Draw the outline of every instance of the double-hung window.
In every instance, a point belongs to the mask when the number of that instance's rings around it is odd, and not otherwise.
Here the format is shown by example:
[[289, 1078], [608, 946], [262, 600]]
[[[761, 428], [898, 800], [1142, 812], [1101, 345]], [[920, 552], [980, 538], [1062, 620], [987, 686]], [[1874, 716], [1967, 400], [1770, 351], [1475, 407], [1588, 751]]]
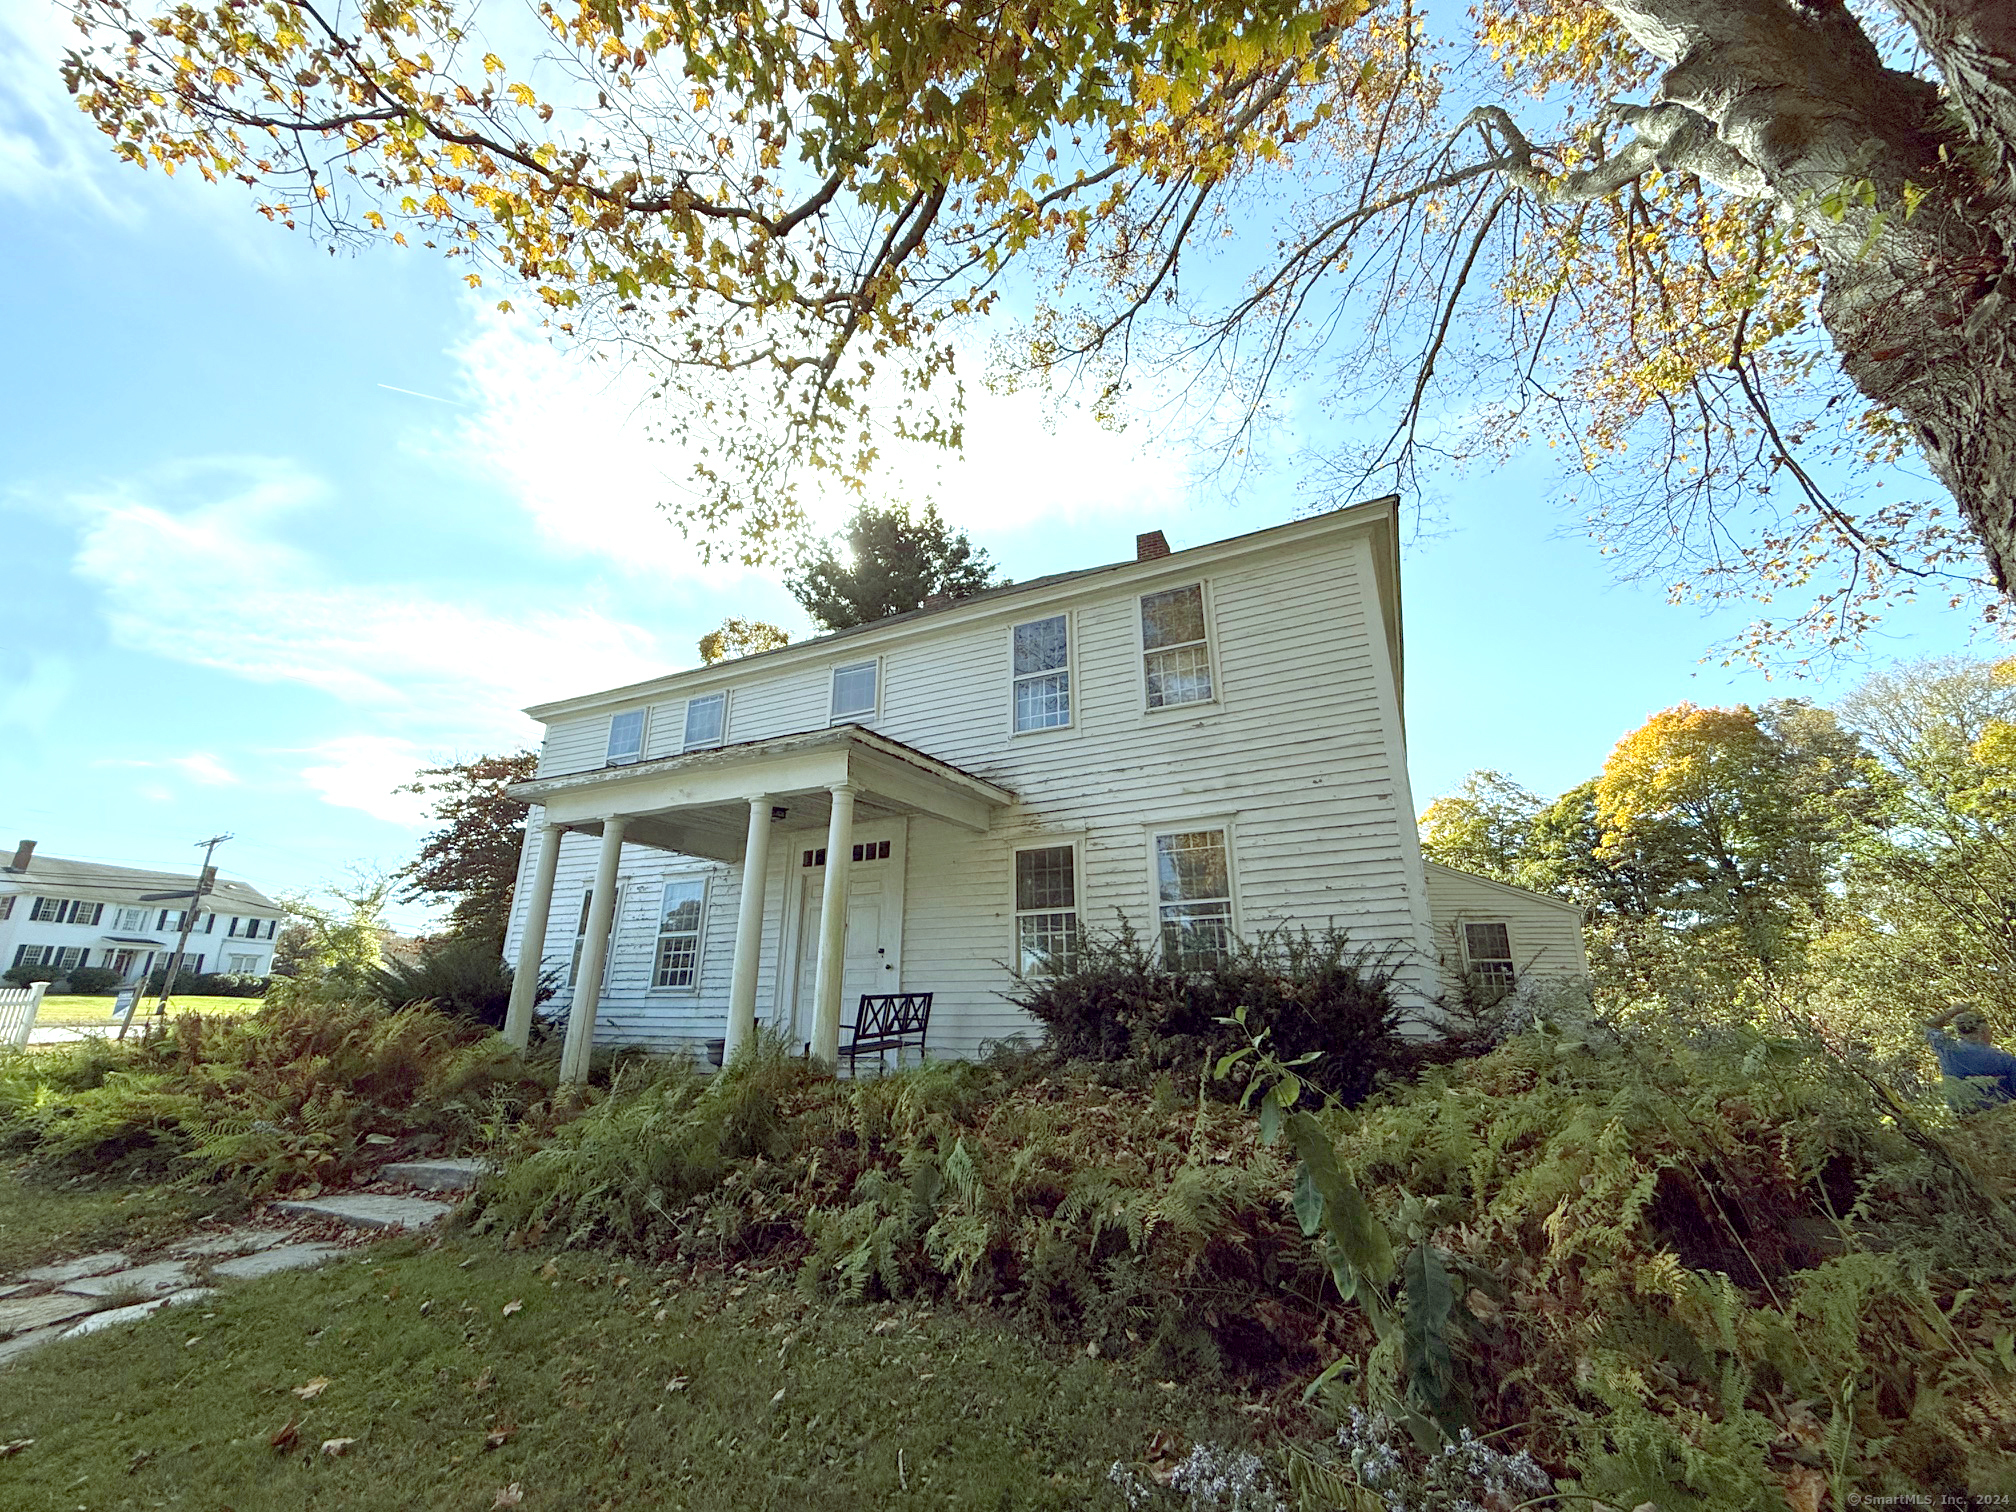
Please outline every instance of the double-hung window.
[[145, 921], [148, 911], [135, 907], [122, 907], [116, 912], [114, 928], [123, 931], [138, 931], [147, 927]]
[[1222, 962], [1229, 952], [1232, 930], [1232, 905], [1227, 831], [1220, 828], [1162, 833], [1154, 837], [1158, 916], [1164, 961], [1181, 971], [1208, 969]]
[[1503, 921], [1465, 923], [1463, 928], [1466, 969], [1478, 995], [1484, 1002], [1495, 1002], [1516, 987], [1516, 972], [1509, 936], [1509, 925]]
[[688, 698], [685, 710], [682, 750], [693, 750], [718, 746], [723, 743], [725, 731], [725, 708], [727, 695], [725, 690]]
[[873, 719], [877, 709], [879, 662], [872, 660], [838, 666], [833, 669], [832, 678], [830, 722], [837, 723], [857, 719]]
[[1211, 701], [1214, 693], [1203, 591], [1200, 583], [1141, 596], [1140, 605], [1147, 705], [1150, 709]]
[[1013, 629], [1013, 727], [1016, 733], [1062, 727], [1072, 722], [1068, 662], [1068, 620], [1063, 614], [1017, 625]]
[[653, 983], [656, 988], [691, 989], [698, 983], [706, 883], [703, 878], [675, 880], [664, 884], [659, 920]]
[[30, 917], [33, 922], [60, 922], [66, 907], [66, 900], [58, 898], [37, 897], [34, 902]]
[[253, 975], [258, 973], [260, 959], [257, 955], [233, 953], [228, 956], [228, 970], [232, 975]]
[[610, 766], [633, 764], [641, 760], [644, 744], [646, 711], [640, 709], [618, 712], [611, 718], [605, 764]]
[[1014, 892], [1018, 969], [1023, 975], [1048, 968], [1068, 969], [1076, 955], [1079, 937], [1076, 892], [1076, 859], [1074, 847], [1068, 844], [1015, 850], [1014, 857]]
[[14, 906], [16, 894], [8, 894], [0, 895], [0, 920], [4, 920], [10, 917]]
[[69, 909], [69, 923], [95, 926], [101, 921], [104, 907], [102, 903], [83, 900], [74, 900]]

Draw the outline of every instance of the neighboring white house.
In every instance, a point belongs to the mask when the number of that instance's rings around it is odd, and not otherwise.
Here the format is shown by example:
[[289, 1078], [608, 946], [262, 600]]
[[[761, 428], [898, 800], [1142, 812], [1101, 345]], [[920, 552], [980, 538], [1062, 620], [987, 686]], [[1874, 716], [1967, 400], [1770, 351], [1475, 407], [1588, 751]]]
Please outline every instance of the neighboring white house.
[[[165, 966], [175, 947], [185, 905], [146, 896], [193, 890], [196, 877], [39, 855], [34, 841], [22, 841], [0, 873], [0, 967], [47, 966], [62, 974], [81, 967], [112, 969], [126, 982], [139, 982], [157, 965]], [[204, 900], [188, 943], [185, 970], [266, 977], [270, 972], [282, 909], [247, 883], [220, 878]]]
[[1034, 1026], [1006, 997], [1021, 966], [1080, 927], [1132, 926], [1195, 960], [1208, 957], [1229, 934], [1333, 926], [1396, 959], [1409, 1005], [1419, 1012], [1467, 971], [1510, 985], [1586, 975], [1578, 909], [1553, 899], [1423, 863], [1406, 768], [1395, 500], [1385, 499], [1175, 553], [1156, 531], [1140, 537], [1137, 559], [977, 593], [781, 649], [529, 709], [547, 728], [537, 777], [512, 789], [533, 804], [506, 949], [519, 968], [519, 1022], [540, 970], [560, 978], [559, 1007], [600, 977], [599, 1011], [572, 1016], [605, 1045], [668, 1046], [739, 1037], [752, 1018], [827, 1058], [862, 993], [932, 991], [931, 1054], [960, 1055]]

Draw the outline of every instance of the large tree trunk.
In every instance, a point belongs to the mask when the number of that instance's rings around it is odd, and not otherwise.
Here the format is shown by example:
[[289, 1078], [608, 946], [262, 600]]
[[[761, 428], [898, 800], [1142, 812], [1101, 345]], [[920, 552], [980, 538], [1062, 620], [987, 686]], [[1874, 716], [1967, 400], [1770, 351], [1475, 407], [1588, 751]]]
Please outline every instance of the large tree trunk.
[[[2016, 582], [2016, 178], [2016, 0], [1894, 0], [1947, 80], [1947, 91], [1883, 65], [1871, 41], [1839, 0], [1601, 0], [1640, 44], [1668, 64], [1653, 108], [1619, 113], [1659, 132], [1658, 161], [1699, 175], [1732, 193], [1773, 199], [1817, 238], [1825, 265], [1821, 317], [1850, 376], [1869, 398], [1905, 419], [1978, 539], [2005, 596]], [[1708, 129], [1674, 130], [1674, 106]]]

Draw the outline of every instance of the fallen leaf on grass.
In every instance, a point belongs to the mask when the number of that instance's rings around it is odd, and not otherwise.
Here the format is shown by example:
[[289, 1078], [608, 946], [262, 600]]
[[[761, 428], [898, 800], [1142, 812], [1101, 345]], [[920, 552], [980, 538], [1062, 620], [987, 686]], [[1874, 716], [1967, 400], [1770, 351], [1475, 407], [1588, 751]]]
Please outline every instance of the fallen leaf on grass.
[[679, 1374], [670, 1379], [664, 1389], [668, 1392], [684, 1391], [690, 1383], [690, 1377], [684, 1374]]
[[292, 1394], [305, 1401], [312, 1400], [319, 1396], [331, 1382], [329, 1378], [317, 1376], [303, 1385], [293, 1389]]
[[876, 1323], [871, 1329], [871, 1333], [878, 1335], [887, 1333], [901, 1327], [902, 1320], [897, 1317], [891, 1317]]
[[1783, 1473], [1783, 1495], [1792, 1512], [1818, 1512], [1826, 1498], [1827, 1478], [1822, 1471], [1806, 1467], [1795, 1467]]
[[770, 1400], [773, 1407], [782, 1401], [786, 1393], [786, 1388], [780, 1387]]
[[521, 1310], [524, 1305], [522, 1299], [515, 1299], [504, 1304], [501, 1310], [501, 1315], [507, 1317], [512, 1315]]
[[293, 1447], [298, 1441], [298, 1419], [290, 1417], [289, 1421], [280, 1429], [270, 1436], [268, 1445], [277, 1451], [285, 1451]]
[[514, 1423], [494, 1428], [486, 1435], [485, 1450], [493, 1450], [504, 1446], [518, 1432], [518, 1426]]
[[493, 1512], [497, 1509], [515, 1508], [523, 1502], [524, 1495], [521, 1485], [515, 1482], [497, 1490], [492, 1505]]
[[20, 1439], [0, 1444], [0, 1458], [12, 1457], [23, 1452], [36, 1441], [32, 1439]]
[[322, 1442], [320, 1451], [323, 1455], [334, 1457], [344, 1455], [355, 1441], [355, 1438], [345, 1437], [328, 1439]]

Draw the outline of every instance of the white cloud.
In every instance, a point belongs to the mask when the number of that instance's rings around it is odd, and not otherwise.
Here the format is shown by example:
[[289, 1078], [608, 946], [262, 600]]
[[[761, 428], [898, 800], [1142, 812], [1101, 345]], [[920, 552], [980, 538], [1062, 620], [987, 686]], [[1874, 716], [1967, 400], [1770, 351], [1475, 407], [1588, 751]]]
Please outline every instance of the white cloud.
[[121, 169], [112, 159], [105, 139], [79, 111], [63, 85], [59, 65], [64, 50], [80, 41], [62, 9], [52, 4], [22, 3], [0, 9], [0, 74], [9, 84], [0, 94], [0, 193], [31, 200], [87, 198], [99, 210], [127, 219], [131, 210], [107, 191], [110, 173]]
[[430, 762], [429, 752], [415, 742], [394, 736], [360, 734], [329, 740], [309, 750], [313, 761], [301, 771], [303, 779], [326, 803], [358, 810], [389, 823], [418, 826], [428, 817], [429, 799], [424, 795], [394, 791], [412, 780], [416, 770]]
[[144, 769], [151, 770], [167, 768], [179, 771], [192, 780], [206, 786], [224, 786], [239, 785], [243, 780], [214, 754], [207, 752], [193, 752], [186, 755], [157, 760], [130, 758], [102, 758], [93, 760], [89, 765], [94, 769]]
[[[629, 570], [690, 580], [727, 593], [741, 587], [742, 571], [722, 563], [708, 568], [658, 505], [688, 487], [691, 456], [645, 433], [654, 402], [641, 372], [583, 358], [546, 342], [530, 320], [472, 304], [473, 330], [450, 354], [463, 368], [462, 400], [470, 409], [445, 442], [452, 461], [491, 474], [523, 505], [546, 541], [571, 554], [605, 557]], [[1167, 513], [1188, 496], [1195, 454], [1184, 445], [1146, 442], [1141, 431], [1111, 432], [1080, 411], [1049, 416], [1037, 393], [1000, 395], [976, 385], [968, 388], [964, 454], [892, 446], [872, 492], [913, 502], [932, 499], [948, 520], [985, 538], [1005, 531]], [[836, 486], [815, 493], [808, 503], [816, 526], [832, 529], [854, 508], [854, 496]]]
[[[309, 750], [301, 779], [327, 801], [407, 824], [419, 810], [389, 791], [442, 750], [525, 741], [534, 729], [515, 709], [527, 703], [656, 675], [674, 663], [647, 633], [594, 608], [551, 608], [514, 600], [489, 603], [445, 600], [418, 583], [365, 584], [337, 581], [319, 560], [281, 538], [291, 519], [332, 503], [321, 482], [283, 460], [236, 457], [180, 464], [113, 491], [70, 500], [85, 519], [74, 564], [77, 575], [102, 589], [113, 643], [263, 683], [292, 683], [314, 688], [366, 715], [375, 733], [342, 737]], [[197, 752], [162, 763], [201, 783], [237, 780], [214, 754]]]

